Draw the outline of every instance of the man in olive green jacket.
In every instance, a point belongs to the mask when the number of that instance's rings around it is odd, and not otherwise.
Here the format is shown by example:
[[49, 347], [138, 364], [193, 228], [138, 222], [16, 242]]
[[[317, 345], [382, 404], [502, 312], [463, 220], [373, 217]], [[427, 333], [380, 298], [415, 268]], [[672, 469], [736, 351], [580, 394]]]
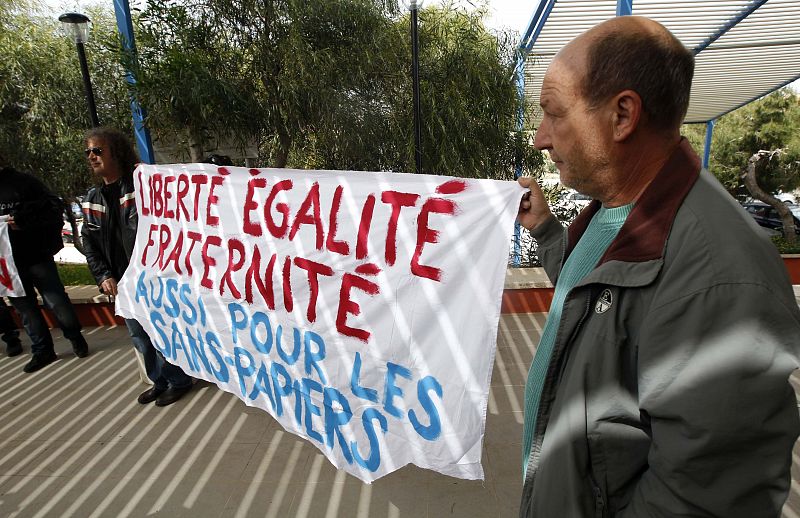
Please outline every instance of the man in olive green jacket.
[[[714, 178], [700, 167], [700, 160], [678, 131], [687, 109], [693, 66], [693, 56], [663, 26], [643, 18], [625, 17], [607, 21], [574, 40], [557, 55], [545, 76], [541, 97], [544, 117], [536, 135], [535, 147], [548, 151], [559, 170], [562, 182], [596, 199], [566, 231], [551, 214], [539, 187], [527, 177], [519, 182], [532, 190], [520, 206], [519, 221], [533, 232], [546, 270], [556, 287], [554, 304], [527, 381], [521, 517], [778, 517], [789, 490], [792, 447], [800, 431], [796, 398], [787, 377], [797, 368], [800, 346], [800, 315], [785, 268], [774, 246]], [[597, 237], [597, 215], [612, 209], [624, 209], [626, 215], [606, 243]]]

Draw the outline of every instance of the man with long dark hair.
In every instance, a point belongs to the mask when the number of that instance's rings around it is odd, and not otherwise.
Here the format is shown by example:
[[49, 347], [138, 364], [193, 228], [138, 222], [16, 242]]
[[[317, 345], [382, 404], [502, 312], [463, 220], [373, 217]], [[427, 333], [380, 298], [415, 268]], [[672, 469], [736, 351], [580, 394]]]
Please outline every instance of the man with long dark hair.
[[[85, 218], [81, 234], [88, 265], [101, 291], [112, 296], [117, 296], [117, 284], [129, 264], [135, 243], [138, 219], [132, 174], [138, 158], [128, 138], [118, 130], [103, 127], [90, 130], [86, 137], [86, 155], [93, 173], [101, 180], [101, 184], [89, 190], [82, 205]], [[158, 406], [165, 406], [175, 402], [191, 389], [191, 379], [178, 367], [167, 362], [161, 353], [155, 348], [146, 332], [135, 319], [125, 319], [134, 345], [143, 356], [147, 374], [154, 386], [138, 396], [138, 403], [145, 404], [153, 402]]]

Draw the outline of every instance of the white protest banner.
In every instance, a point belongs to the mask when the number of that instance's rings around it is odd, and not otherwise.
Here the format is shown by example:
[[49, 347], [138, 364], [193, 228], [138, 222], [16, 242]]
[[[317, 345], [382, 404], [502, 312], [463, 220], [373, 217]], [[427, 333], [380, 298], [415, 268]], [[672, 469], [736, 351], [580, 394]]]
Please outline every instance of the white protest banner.
[[26, 295], [20, 279], [18, 273], [13, 257], [9, 237], [7, 218], [0, 218], [0, 297], [6, 296], [11, 297], [21, 297]]
[[137, 240], [132, 260], [119, 286], [117, 314], [138, 319], [165, 357], [191, 375], [208, 381], [273, 415], [288, 430], [307, 439], [321, 450], [335, 466], [369, 482], [411, 463], [460, 478], [482, 479], [481, 452], [490, 379], [511, 231], [523, 190], [517, 183], [405, 174], [234, 168], [196, 165], [140, 166], [135, 173], [135, 197], [139, 215]]

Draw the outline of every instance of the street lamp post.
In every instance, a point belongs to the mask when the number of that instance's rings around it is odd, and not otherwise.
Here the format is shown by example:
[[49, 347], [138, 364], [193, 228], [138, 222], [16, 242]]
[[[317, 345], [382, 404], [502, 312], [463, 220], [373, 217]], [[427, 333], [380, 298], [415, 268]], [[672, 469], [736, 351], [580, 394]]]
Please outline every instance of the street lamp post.
[[414, 120], [415, 156], [415, 170], [417, 174], [422, 172], [421, 124], [420, 96], [418, 46], [418, 10], [422, 6], [423, 0], [408, 0], [407, 5], [410, 10], [411, 22], [412, 63], [413, 114]]
[[88, 17], [79, 13], [66, 13], [59, 16], [59, 20], [62, 24], [62, 28], [65, 34], [75, 41], [78, 53], [88, 105], [93, 127], [99, 126], [99, 122], [85, 52], [84, 43], [88, 41], [89, 31], [88, 24], [90, 21]]

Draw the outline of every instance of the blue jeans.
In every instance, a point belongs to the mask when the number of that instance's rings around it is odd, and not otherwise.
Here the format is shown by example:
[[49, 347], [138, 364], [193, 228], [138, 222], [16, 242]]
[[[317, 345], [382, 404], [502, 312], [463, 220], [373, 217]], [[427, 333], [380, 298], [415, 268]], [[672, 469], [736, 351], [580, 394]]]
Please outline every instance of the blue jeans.
[[191, 385], [192, 379], [182, 371], [179, 367], [167, 362], [162, 353], [155, 348], [143, 327], [134, 319], [125, 319], [134, 347], [142, 354], [148, 378], [153, 381], [155, 389], [163, 391], [170, 386], [174, 388], [184, 388]]
[[50, 259], [31, 265], [17, 265], [19, 275], [26, 294], [22, 297], [9, 297], [10, 301], [21, 317], [24, 327], [32, 342], [31, 349], [32, 354], [54, 354], [53, 340], [47, 324], [38, 305], [35, 289], [39, 292], [45, 304], [53, 313], [63, 333], [64, 337], [71, 341], [81, 338], [81, 325], [70, 300], [67, 295], [59, 275], [54, 261]]

